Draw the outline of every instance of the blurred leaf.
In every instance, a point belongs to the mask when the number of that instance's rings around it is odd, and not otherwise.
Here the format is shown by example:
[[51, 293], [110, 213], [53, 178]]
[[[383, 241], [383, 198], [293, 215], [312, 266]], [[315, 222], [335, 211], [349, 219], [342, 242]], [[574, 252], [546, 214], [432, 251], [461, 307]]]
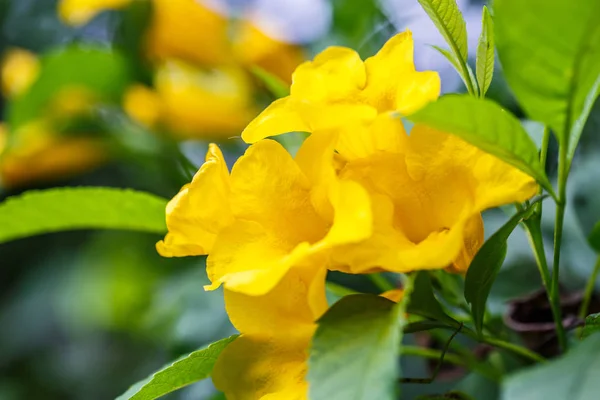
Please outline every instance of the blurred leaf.
[[153, 374], [146, 379], [137, 383], [132, 386], [122, 395], [117, 398], [117, 400], [150, 400], [155, 399], [181, 388], [209, 377], [220, 353], [225, 349], [225, 347], [235, 339], [238, 335], [234, 335], [216, 342], [203, 349], [195, 351]]
[[165, 212], [167, 200], [148, 193], [124, 189], [85, 187], [61, 188], [27, 192], [19, 196], [10, 197], [0, 204], [0, 243], [44, 233], [81, 229], [118, 229], [140, 231], [162, 234], [166, 233]]
[[[333, 16], [332, 27], [335, 33], [339, 35], [339, 41], [348, 46], [357, 50], [363, 56], [371, 56], [372, 50], [378, 49], [382, 43], [372, 40], [377, 38], [380, 28], [378, 24], [382, 19], [382, 15], [376, 0], [347, 1], [348, 0], [332, 0]], [[383, 41], [388, 38], [381, 38]]]
[[487, 7], [483, 6], [482, 23], [482, 31], [478, 43], [476, 61], [476, 72], [477, 80], [480, 92], [480, 97], [484, 97], [491, 83], [493, 77], [494, 67], [495, 48], [494, 47], [494, 28], [493, 21]]
[[474, 400], [471, 396], [461, 392], [453, 390], [453, 391], [444, 394], [424, 395], [419, 396], [414, 400]]
[[537, 148], [516, 117], [491, 100], [479, 99], [469, 95], [460, 95], [453, 94], [443, 96], [435, 102], [431, 103], [416, 113], [408, 117], [412, 122], [425, 124], [439, 130], [454, 134], [484, 151], [496, 156], [506, 162], [533, 177], [545, 188], [551, 193], [554, 193], [552, 187], [539, 161]]
[[531, 118], [549, 125], [562, 141], [563, 136], [568, 140], [569, 158], [572, 158], [586, 120], [595, 100], [600, 93], [600, 25], [597, 20], [600, 13], [600, 2], [596, 0], [560, 1], [534, 0], [504, 0], [494, 3], [497, 49], [507, 81], [526, 112]]
[[600, 391], [600, 382], [598, 375], [600, 368], [600, 333], [588, 338], [564, 356], [553, 361], [510, 376], [503, 382], [502, 399], [507, 400], [525, 399], [530, 400], [596, 400]]
[[595, 251], [600, 253], [600, 221], [594, 225], [592, 231], [588, 237], [588, 240], [591, 246]]
[[582, 331], [581, 335], [581, 339], [587, 338], [593, 334], [600, 331], [600, 313], [588, 315], [585, 319], [585, 324]]
[[260, 80], [276, 99], [282, 98], [288, 96], [290, 93], [289, 85], [284, 82], [278, 77], [262, 68], [256, 66], [251, 67], [251, 72]]
[[465, 287], [464, 292], [465, 298], [471, 305], [471, 313], [478, 333], [481, 334], [486, 307], [486, 303], [493, 284], [506, 256], [507, 250], [507, 240], [510, 235], [520, 222], [520, 221], [528, 216], [534, 209], [532, 205], [528, 209], [517, 213], [486, 241], [476, 254], [470, 265], [465, 278]]
[[92, 95], [95, 102], [118, 102], [125, 88], [130, 80], [130, 71], [129, 66], [121, 54], [104, 48], [74, 45], [53, 52], [43, 57], [39, 76], [26, 93], [16, 98], [9, 106], [7, 120], [13, 130], [25, 123], [44, 115], [47, 106], [60, 94], [69, 95], [64, 89], [84, 90]]
[[418, 315], [445, 323], [451, 326], [458, 326], [457, 322], [446, 314], [434, 295], [430, 277], [426, 271], [420, 271], [415, 273], [413, 290], [407, 309], [408, 313]]
[[344, 297], [326, 312], [318, 322], [318, 328], [314, 335], [310, 351], [308, 379], [311, 400], [377, 399], [384, 400], [392, 400], [396, 398], [397, 379], [399, 375], [398, 356], [402, 333], [401, 328], [404, 323], [405, 301], [397, 304], [377, 295], [358, 294]]

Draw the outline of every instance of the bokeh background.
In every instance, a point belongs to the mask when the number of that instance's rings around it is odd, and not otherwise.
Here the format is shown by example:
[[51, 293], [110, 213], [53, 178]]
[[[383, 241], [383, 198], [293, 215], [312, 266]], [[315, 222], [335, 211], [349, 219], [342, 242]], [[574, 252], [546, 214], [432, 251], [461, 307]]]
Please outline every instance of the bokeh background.
[[[0, 0], [1, 113], [0, 132], [0, 199], [41, 188], [88, 185], [135, 188], [171, 198], [202, 163], [207, 143], [217, 141], [232, 163], [246, 148], [238, 136], [246, 123], [275, 98], [268, 81], [274, 79], [289, 83], [294, 67], [333, 43], [352, 47], [365, 57], [372, 55], [394, 33], [411, 28], [416, 42], [416, 67], [440, 71], [444, 92], [464, 91], [459, 77], [449, 64], [431, 45], [445, 46], [442, 38], [415, 0], [89, 0]], [[0, 245], [0, 400], [27, 399], [111, 399], [170, 360], [232, 333], [219, 292], [206, 293], [201, 289], [206, 280], [203, 258], [161, 259], [153, 248], [158, 236], [138, 233], [81, 231], [40, 236]], [[572, 174], [563, 257], [567, 259], [563, 283], [567, 289], [580, 290], [595, 260], [585, 241], [586, 234], [600, 217], [600, 142], [600, 108], [597, 104], [587, 126]], [[509, 257], [494, 287], [490, 307], [499, 319], [506, 312], [508, 300], [537, 290], [541, 285], [524, 233], [515, 231], [509, 243]], [[407, 399], [425, 390], [442, 391], [458, 383], [465, 392], [487, 393], [486, 399], [496, 398], [497, 386], [481, 378], [450, 370], [440, 382], [428, 388], [409, 385], [403, 392]], [[471, 55], [477, 46], [483, 1], [458, 1], [467, 22]], [[498, 68], [488, 96], [522, 116]], [[169, 396], [174, 399], [220, 399], [208, 380]], [[403, 361], [406, 376], [427, 376], [428, 364], [409, 357]], [[487, 236], [507, 219], [503, 210], [486, 213]], [[368, 281], [358, 277], [342, 282], [364, 291], [376, 290]], [[541, 139], [541, 125], [522, 121], [536, 142]], [[551, 241], [552, 205], [548, 203], [545, 235]], [[281, 140], [292, 149], [297, 143], [285, 134]], [[554, 177], [556, 167], [550, 163], [548, 173]]]

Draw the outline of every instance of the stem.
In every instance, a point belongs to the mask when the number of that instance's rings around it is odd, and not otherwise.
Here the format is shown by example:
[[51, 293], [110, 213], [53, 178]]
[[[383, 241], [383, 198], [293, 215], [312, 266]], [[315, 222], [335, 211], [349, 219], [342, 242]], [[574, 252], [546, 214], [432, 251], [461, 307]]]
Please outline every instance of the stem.
[[[552, 299], [555, 303], [560, 304], [559, 280], [560, 266], [560, 257], [566, 201], [566, 188], [569, 169], [567, 157], [567, 140], [562, 140], [559, 146], [559, 160], [558, 183], [558, 201], [556, 205], [556, 210], [554, 236], [554, 245], [553, 268], [551, 292]], [[567, 351], [567, 343], [565, 331], [560, 320], [561, 329], [557, 331], [560, 348], [564, 351]]]
[[[437, 360], [441, 359], [442, 351], [440, 350], [415, 346], [402, 345], [401, 354], [407, 356], [414, 356]], [[466, 366], [467, 363], [459, 356], [450, 352], [445, 355], [444, 361], [455, 365], [462, 366]]]
[[488, 344], [495, 347], [510, 351], [520, 356], [529, 360], [542, 363], [547, 361], [546, 359], [534, 352], [528, 349], [515, 344], [498, 339], [490, 337], [480, 337], [479, 340], [480, 342]]
[[592, 274], [589, 279], [586, 286], [584, 296], [580, 310], [579, 315], [580, 319], [585, 319], [588, 313], [589, 306], [591, 299], [595, 286], [596, 279], [600, 270], [600, 256], [598, 256]]
[[375, 284], [381, 291], [385, 292], [390, 290], [397, 289], [394, 285], [387, 280], [384, 276], [379, 273], [368, 274], [369, 279], [373, 282], [371, 283]]

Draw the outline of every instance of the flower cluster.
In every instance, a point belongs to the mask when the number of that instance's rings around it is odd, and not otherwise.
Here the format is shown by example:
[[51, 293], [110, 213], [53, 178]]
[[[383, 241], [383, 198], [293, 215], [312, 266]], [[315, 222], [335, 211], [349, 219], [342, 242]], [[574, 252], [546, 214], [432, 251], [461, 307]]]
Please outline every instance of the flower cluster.
[[[303, 52], [299, 46], [283, 42], [267, 35], [250, 21], [244, 20], [235, 23], [226, 13], [215, 10], [196, 0], [154, 0], [146, 2], [151, 9], [150, 19], [143, 36], [142, 51], [146, 62], [151, 68], [152, 86], [140, 83], [132, 85], [125, 94], [123, 107], [130, 116], [147, 127], [165, 129], [181, 138], [198, 137], [222, 138], [234, 134], [244, 127], [258, 112], [254, 104], [254, 86], [247, 69], [257, 66], [287, 81], [295, 67], [303, 61]], [[108, 9], [122, 9], [134, 3], [130, 0], [62, 0], [59, 7], [59, 14], [66, 23], [80, 25], [86, 23], [99, 12]]]
[[[363, 62], [354, 50], [332, 46], [295, 70], [290, 96], [276, 101], [246, 127], [241, 137], [251, 145], [230, 172], [217, 145], [211, 145], [205, 162], [194, 177], [167, 206], [168, 235], [156, 247], [163, 256], [207, 255], [207, 271], [212, 284], [205, 289], [212, 290], [223, 285], [228, 315], [242, 335], [221, 354], [212, 376], [215, 383], [229, 398], [242, 399], [272, 398], [305, 399], [307, 395], [306, 368], [307, 350], [318, 319], [327, 309], [324, 284], [328, 269], [357, 274], [385, 271], [403, 273], [426, 269], [442, 269], [463, 274], [483, 241], [482, 210], [530, 198], [538, 190], [534, 180], [520, 171], [452, 135], [417, 123], [408, 134], [401, 118], [439, 97], [440, 81], [436, 72], [416, 72], [413, 61], [413, 42], [410, 31], [391, 38], [377, 54]], [[295, 156], [269, 137], [293, 131], [310, 132]]]

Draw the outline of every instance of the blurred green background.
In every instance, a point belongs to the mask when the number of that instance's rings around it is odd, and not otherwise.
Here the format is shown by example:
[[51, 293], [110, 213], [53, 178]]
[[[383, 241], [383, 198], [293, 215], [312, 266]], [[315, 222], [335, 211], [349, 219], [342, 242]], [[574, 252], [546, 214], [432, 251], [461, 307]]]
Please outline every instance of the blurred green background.
[[[245, 149], [239, 135], [244, 125], [275, 97], [261, 76], [268, 75], [289, 83], [294, 67], [331, 43], [351, 46], [365, 56], [372, 55], [390, 35], [410, 27], [415, 35], [417, 68], [439, 70], [445, 92], [463, 91], [457, 73], [428, 45], [444, 43], [415, 0], [329, 0], [246, 1], [154, 0], [114, 1], [110, 10], [93, 10], [92, 1], [0, 0], [0, 52], [2, 56], [2, 82], [0, 144], [0, 199], [34, 189], [85, 185], [135, 188], [171, 198], [202, 163], [208, 141], [217, 141], [231, 164]], [[234, 332], [225, 314], [220, 293], [202, 291], [206, 281], [203, 258], [163, 259], [153, 249], [159, 237], [141, 233], [83, 231], [39, 236], [0, 245], [0, 399], [111, 399], [170, 360]], [[600, 164], [600, 107], [597, 103], [585, 131], [573, 171], [566, 228], [564, 285], [574, 290], [581, 289], [595, 259], [584, 238], [594, 222], [600, 220], [600, 185], [596, 182]], [[491, 308], [499, 319], [506, 310], [506, 301], [536, 290], [541, 284], [523, 232], [515, 232], [509, 243], [510, 255], [493, 289]], [[409, 399], [426, 390], [440, 393], [459, 382], [465, 393], [486, 390], [488, 400], [497, 397], [497, 386], [476, 376], [466, 376], [456, 371], [429, 388], [408, 385], [403, 394]], [[483, 1], [458, 1], [467, 21], [471, 50], [476, 47]], [[497, 68], [489, 96], [521, 115]], [[218, 395], [207, 380], [170, 396], [182, 399], [210, 399]], [[407, 357], [404, 368], [408, 375], [426, 376], [428, 366], [421, 360]], [[486, 214], [487, 236], [507, 218], [500, 209]], [[366, 280], [357, 277], [345, 283], [367, 292], [374, 289]], [[523, 121], [536, 141], [541, 138], [541, 125]], [[547, 241], [552, 230], [551, 205], [548, 201]], [[555, 165], [548, 165], [550, 176], [555, 176]]]

